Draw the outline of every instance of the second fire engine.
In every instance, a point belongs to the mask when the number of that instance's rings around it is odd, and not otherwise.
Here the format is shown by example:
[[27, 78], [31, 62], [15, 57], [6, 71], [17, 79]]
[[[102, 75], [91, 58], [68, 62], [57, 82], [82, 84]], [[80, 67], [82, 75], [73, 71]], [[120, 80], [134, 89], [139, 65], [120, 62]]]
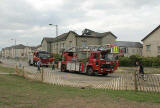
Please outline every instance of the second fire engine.
[[51, 54], [45, 51], [36, 51], [32, 53], [31, 53], [28, 58], [28, 61], [29, 65], [33, 65], [36, 66], [38, 61], [40, 60], [41, 62], [41, 66], [47, 66], [48, 68], [49, 64], [51, 64], [53, 61], [53, 57], [51, 57]]

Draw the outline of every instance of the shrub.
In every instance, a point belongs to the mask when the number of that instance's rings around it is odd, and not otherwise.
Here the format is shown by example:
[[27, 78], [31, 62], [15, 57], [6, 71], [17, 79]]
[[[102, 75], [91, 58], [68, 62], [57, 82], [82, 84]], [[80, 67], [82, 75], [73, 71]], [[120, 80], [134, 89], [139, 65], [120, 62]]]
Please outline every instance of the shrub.
[[152, 66], [155, 67], [160, 67], [160, 57], [154, 57], [153, 59]]
[[142, 60], [142, 64], [147, 67], [151, 67], [153, 62], [153, 58], [149, 57], [150, 58], [146, 57], [143, 57]]
[[137, 55], [133, 55], [129, 57], [121, 57], [120, 60], [120, 66], [135, 66], [135, 62], [138, 61], [141, 63], [142, 63], [143, 66], [148, 67], [160, 67], [160, 56], [154, 57], [142, 57]]
[[160, 58], [160, 55], [158, 55], [157, 58]]
[[129, 58], [131, 61], [132, 66], [135, 66], [136, 61], [139, 61], [141, 64], [142, 60], [142, 57], [138, 55], [131, 55]]
[[57, 60], [61, 61], [62, 60], [62, 56], [59, 54], [54, 54], [52, 55], [55, 60]]
[[127, 57], [120, 57], [120, 64], [118, 65], [123, 66], [132, 66], [131, 60]]

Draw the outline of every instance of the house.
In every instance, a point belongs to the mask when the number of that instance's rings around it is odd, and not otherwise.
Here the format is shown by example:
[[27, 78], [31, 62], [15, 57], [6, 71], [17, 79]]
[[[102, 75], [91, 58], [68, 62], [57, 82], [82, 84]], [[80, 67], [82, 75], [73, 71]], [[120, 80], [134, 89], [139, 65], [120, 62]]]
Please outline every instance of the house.
[[8, 58], [12, 56], [12, 47], [5, 47], [7, 48], [3, 49], [3, 54], [5, 55], [2, 55], [6, 58]]
[[37, 47], [29, 46], [25, 46], [24, 51], [24, 57], [26, 57], [26, 58], [32, 53], [35, 51]]
[[146, 36], [141, 40], [143, 43], [143, 56], [148, 57], [155, 57], [159, 55], [160, 55], [160, 25], [157, 27]]
[[30, 52], [34, 52], [32, 51], [36, 48], [35, 47], [25, 46], [21, 44], [19, 44], [19, 45], [7, 47], [2, 49], [2, 57], [9, 58], [15, 58], [16, 57], [20, 58], [24, 58], [28, 57], [28, 55]]
[[[15, 57], [13, 58], [17, 57], [21, 58], [25, 57], [25, 47], [27, 47], [21, 44], [18, 45], [14, 46], [11, 47], [12, 56], [11, 54], [10, 57]], [[15, 52], [15, 53], [14, 54], [14, 52]]]
[[122, 54], [127, 57], [131, 56], [132, 55], [137, 55], [142, 56], [142, 52], [143, 46], [140, 42], [136, 42], [124, 41], [116, 41], [116, 45], [118, 45], [122, 51]]
[[68, 50], [72, 48], [77, 48], [90, 46], [94, 45], [98, 45], [113, 44], [115, 43], [115, 41], [117, 38], [113, 33], [109, 32], [99, 33], [88, 29], [84, 29], [81, 35], [80, 35], [73, 31], [70, 31], [66, 33], [64, 33], [55, 38], [43, 38], [42, 43], [41, 41], [42, 45], [42, 50], [49, 51], [53, 53], [60, 53], [64, 50]]
[[45, 51], [51, 52], [51, 44], [54, 42], [55, 38], [45, 37], [44, 37], [41, 43], [41, 48], [44, 52]]
[[2, 49], [0, 52], [0, 57], [2, 57]]

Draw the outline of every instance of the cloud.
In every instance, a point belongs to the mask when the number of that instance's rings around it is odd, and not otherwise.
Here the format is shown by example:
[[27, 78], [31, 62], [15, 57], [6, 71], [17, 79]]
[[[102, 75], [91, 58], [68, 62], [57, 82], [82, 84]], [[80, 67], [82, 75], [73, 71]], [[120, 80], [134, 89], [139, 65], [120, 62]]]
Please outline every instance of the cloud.
[[16, 38], [18, 43], [26, 44], [26, 41], [30, 45], [39, 45], [43, 37], [49, 37], [47, 36], [55, 37], [55, 26], [49, 26], [50, 23], [59, 25], [59, 34], [73, 30], [79, 33], [85, 28], [88, 28], [98, 32], [105, 32], [110, 31], [114, 33], [118, 38], [118, 40], [135, 41], [139, 41], [158, 25], [160, 24], [159, 20], [160, 18], [159, 11], [160, 13], [160, 5], [158, 0], [99, 0], [101, 1], [95, 0], [58, 0], [56, 1], [50, 0], [1, 0], [0, 13], [0, 39], [3, 39], [4, 41], [0, 43], [1, 46], [8, 46], [13, 42], [9, 42], [11, 38]]

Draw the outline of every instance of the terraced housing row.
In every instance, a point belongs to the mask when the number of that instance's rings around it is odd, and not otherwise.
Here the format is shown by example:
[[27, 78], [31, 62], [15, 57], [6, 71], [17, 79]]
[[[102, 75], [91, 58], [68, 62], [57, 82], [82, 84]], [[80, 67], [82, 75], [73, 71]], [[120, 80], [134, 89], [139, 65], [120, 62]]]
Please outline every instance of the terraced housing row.
[[1, 56], [4, 57], [8, 57], [13, 58], [17, 57], [24, 58], [28, 57], [28, 55], [32, 52], [36, 50], [42, 50], [47, 51], [51, 53], [59, 53], [59, 55], [62, 51], [72, 49], [76, 47], [81, 48], [89, 46], [101, 45], [112, 44], [116, 44], [122, 49], [125, 56], [130, 56], [136, 54], [142, 56], [151, 57], [160, 55], [160, 25], [152, 31], [146, 36], [141, 40], [144, 43], [142, 44], [139, 42], [119, 41], [115, 41], [117, 40], [117, 36], [116, 36], [111, 32], [107, 32], [101, 33], [93, 31], [88, 29], [84, 29], [81, 35], [76, 33], [77, 32], [71, 31], [64, 33], [56, 37], [44, 37], [40, 45], [32, 47], [30, 46], [25, 46], [21, 44], [14, 46], [7, 47], [2, 49], [1, 52]]

